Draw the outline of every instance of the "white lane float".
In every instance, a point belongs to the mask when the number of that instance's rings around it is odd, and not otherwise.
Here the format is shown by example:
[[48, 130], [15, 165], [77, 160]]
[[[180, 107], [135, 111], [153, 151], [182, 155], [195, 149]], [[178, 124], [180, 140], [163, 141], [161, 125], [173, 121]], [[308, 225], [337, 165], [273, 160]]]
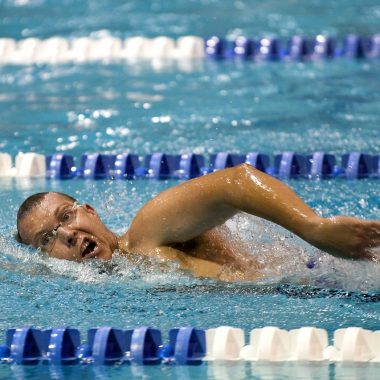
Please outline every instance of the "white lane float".
[[0, 153], [0, 177], [7, 177], [12, 175], [12, 159], [10, 155], [6, 153]]
[[334, 345], [326, 348], [325, 355], [330, 361], [339, 362], [380, 362], [380, 331], [374, 331], [368, 330], [358, 327], [350, 327], [343, 329], [339, 329], [334, 332]]
[[40, 154], [34, 153], [19, 153], [16, 157], [15, 162], [16, 172], [16, 176], [19, 177], [38, 178], [46, 176], [46, 160], [45, 156]]
[[211, 361], [225, 360], [230, 361], [236, 361], [240, 360], [240, 352], [244, 345], [244, 331], [241, 329], [228, 326], [221, 326], [214, 329], [210, 329], [206, 330], [206, 343], [207, 355], [204, 360]]

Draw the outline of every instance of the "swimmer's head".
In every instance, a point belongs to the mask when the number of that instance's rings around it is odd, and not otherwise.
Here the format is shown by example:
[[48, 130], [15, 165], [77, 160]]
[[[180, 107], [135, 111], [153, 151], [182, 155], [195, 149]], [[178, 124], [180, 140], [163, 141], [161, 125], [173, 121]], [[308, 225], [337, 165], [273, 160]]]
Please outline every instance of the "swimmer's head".
[[117, 238], [101, 221], [95, 210], [88, 204], [79, 205], [73, 197], [62, 193], [54, 192], [46, 192], [32, 195], [23, 202], [18, 211], [17, 218], [17, 241], [32, 246], [56, 258], [77, 261], [81, 261], [92, 258], [99, 258], [105, 260], [111, 259], [113, 251], [117, 248]]

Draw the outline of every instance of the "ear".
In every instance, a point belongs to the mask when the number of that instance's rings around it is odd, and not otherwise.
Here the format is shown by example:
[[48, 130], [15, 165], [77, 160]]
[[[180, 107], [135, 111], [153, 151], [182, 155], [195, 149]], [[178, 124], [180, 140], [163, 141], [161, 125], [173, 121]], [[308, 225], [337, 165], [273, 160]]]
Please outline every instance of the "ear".
[[93, 207], [86, 203], [81, 206], [88, 212], [88, 213], [93, 215], [98, 216], [97, 212], [96, 211]]

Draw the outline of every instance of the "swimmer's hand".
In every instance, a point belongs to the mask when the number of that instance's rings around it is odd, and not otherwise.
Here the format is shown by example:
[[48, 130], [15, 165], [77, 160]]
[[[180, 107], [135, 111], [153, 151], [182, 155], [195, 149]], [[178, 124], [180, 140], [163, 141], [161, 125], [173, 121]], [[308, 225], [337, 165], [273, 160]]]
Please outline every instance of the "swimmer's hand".
[[352, 217], [338, 216], [329, 218], [322, 218], [313, 230], [313, 236], [310, 242], [317, 247], [337, 257], [349, 259], [364, 259], [376, 261], [380, 261], [380, 222], [376, 221], [368, 221]]

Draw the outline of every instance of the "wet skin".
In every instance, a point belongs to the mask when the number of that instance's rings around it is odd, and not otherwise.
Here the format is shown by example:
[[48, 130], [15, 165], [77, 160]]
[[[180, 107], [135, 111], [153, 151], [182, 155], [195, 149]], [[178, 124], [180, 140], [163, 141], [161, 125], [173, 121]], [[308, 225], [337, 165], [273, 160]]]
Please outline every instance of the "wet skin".
[[[134, 256], [133, 252], [128, 252], [128, 233], [119, 238], [104, 225], [93, 208], [86, 204], [80, 206], [73, 211], [74, 202], [57, 193], [48, 193], [43, 200], [20, 224], [23, 241], [47, 253], [50, 257], [79, 262], [96, 258], [104, 260], [110, 260], [114, 251], [118, 250], [125, 255]], [[240, 254], [236, 255], [236, 247], [231, 246], [229, 240], [225, 238], [220, 231], [212, 229], [187, 242], [173, 245], [169, 247], [160, 247], [156, 249], [140, 250], [134, 251], [138, 255], [144, 254], [163, 260], [178, 260], [184, 269], [195, 269], [199, 275], [211, 275], [221, 278], [242, 278], [245, 265], [249, 265], [251, 269], [257, 264], [251, 255], [241, 249]], [[250, 270], [250, 278], [257, 278]], [[50, 234], [55, 229], [55, 236]], [[95, 247], [90, 250], [91, 244]]]
[[[59, 194], [49, 193], [45, 197], [41, 203], [30, 212], [20, 223], [20, 232], [22, 237], [25, 242], [48, 253], [52, 257], [68, 260], [81, 261], [84, 259], [97, 258], [108, 260], [112, 258], [112, 253], [117, 249], [118, 245], [117, 237], [103, 224], [94, 209], [90, 206], [86, 204], [79, 207], [73, 210], [73, 202]], [[86, 255], [86, 249], [90, 244], [95, 245], [94, 249]], [[55, 235], [51, 235], [51, 230], [56, 230]]]
[[[255, 169], [249, 165], [244, 164], [237, 167], [222, 170], [181, 184], [164, 191], [148, 202], [139, 210], [126, 233], [121, 238], [112, 233], [101, 221], [94, 209], [88, 205], [80, 206], [72, 215], [73, 202], [57, 194], [51, 193], [20, 222], [20, 233], [25, 242], [46, 251], [50, 256], [62, 259], [81, 261], [94, 258], [109, 260], [116, 249], [132, 257], [136, 253], [164, 260], [176, 260], [182, 268], [191, 271], [194, 275], [216, 278], [229, 281], [240, 280], [254, 280], [262, 276], [262, 269], [250, 254], [241, 247], [237, 248], [216, 228], [240, 211], [261, 217], [280, 225], [299, 236], [311, 244], [335, 256], [351, 259], [377, 259], [371, 249], [380, 246], [380, 222], [341, 216], [329, 218], [321, 218], [310, 208], [285, 184]], [[55, 230], [53, 244], [46, 244], [46, 233]]]

